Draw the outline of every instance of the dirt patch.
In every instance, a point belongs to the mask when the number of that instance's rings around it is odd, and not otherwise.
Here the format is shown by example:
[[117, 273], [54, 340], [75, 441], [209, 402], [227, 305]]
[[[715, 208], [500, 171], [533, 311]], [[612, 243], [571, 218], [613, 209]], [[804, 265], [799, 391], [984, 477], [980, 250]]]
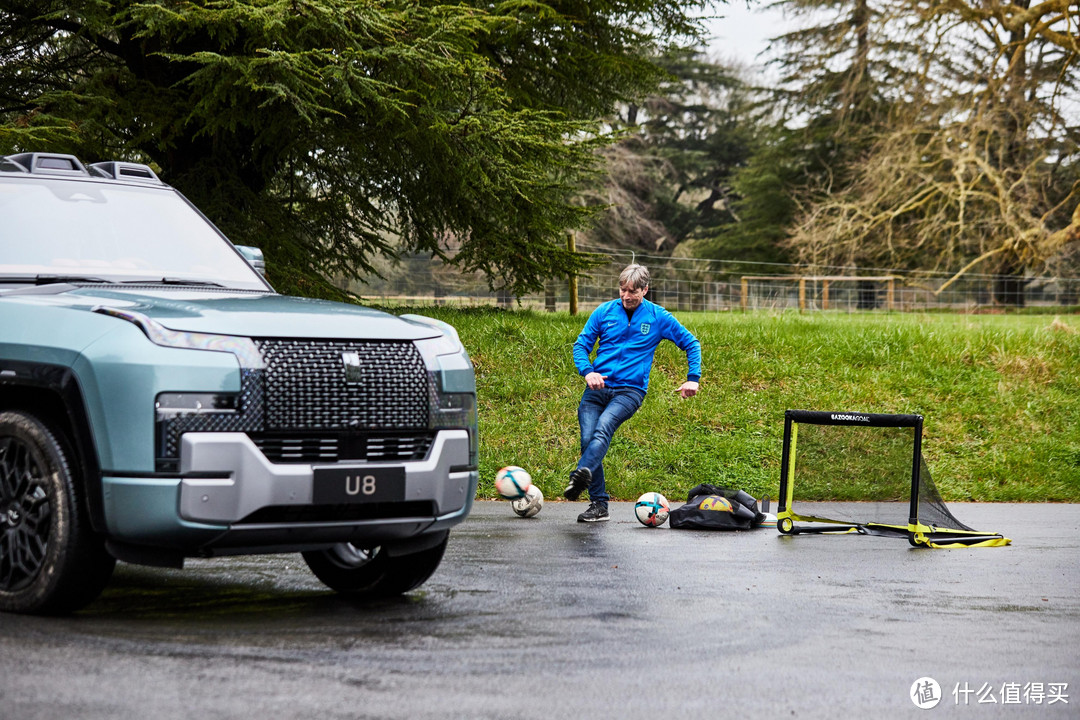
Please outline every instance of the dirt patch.
[[999, 355], [994, 357], [993, 361], [995, 367], [1000, 374], [1006, 377], [1019, 380], [1025, 380], [1038, 384], [1045, 384], [1050, 382], [1054, 379], [1055, 373], [1051, 364], [1043, 358], [1039, 357], [1011, 356], [1004, 357]]
[[1061, 332], [1067, 334], [1075, 334], [1079, 331], [1077, 329], [1062, 321], [1059, 317], [1055, 317], [1052, 323], [1048, 327], [1047, 329], [1052, 332]]

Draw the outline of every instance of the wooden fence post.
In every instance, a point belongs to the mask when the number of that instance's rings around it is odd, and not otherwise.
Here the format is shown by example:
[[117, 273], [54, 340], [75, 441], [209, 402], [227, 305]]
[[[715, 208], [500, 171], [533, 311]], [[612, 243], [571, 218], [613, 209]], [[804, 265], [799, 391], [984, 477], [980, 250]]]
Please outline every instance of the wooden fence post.
[[[569, 311], [572, 316], [578, 314], [578, 288], [577, 277], [575, 273], [571, 272], [569, 276]], [[568, 234], [567, 246], [570, 253], [576, 253], [576, 241], [573, 231]]]

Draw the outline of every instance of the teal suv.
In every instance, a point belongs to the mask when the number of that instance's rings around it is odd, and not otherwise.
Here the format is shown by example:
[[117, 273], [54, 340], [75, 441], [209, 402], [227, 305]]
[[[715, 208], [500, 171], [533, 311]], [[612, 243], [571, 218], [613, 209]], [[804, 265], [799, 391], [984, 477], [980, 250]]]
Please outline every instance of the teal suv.
[[259, 250], [234, 246], [197, 209], [146, 166], [116, 161], [85, 165], [71, 155], [30, 153], [0, 157], [0, 610], [28, 613], [65, 613], [84, 607], [101, 593], [117, 561], [180, 568], [186, 558], [238, 554], [300, 552], [315, 575], [329, 587], [354, 597], [402, 594], [427, 580], [442, 560], [450, 530], [468, 515], [478, 482], [476, 394], [473, 367], [455, 331], [445, 323], [415, 315], [395, 316], [357, 306], [278, 295], [263, 279]]

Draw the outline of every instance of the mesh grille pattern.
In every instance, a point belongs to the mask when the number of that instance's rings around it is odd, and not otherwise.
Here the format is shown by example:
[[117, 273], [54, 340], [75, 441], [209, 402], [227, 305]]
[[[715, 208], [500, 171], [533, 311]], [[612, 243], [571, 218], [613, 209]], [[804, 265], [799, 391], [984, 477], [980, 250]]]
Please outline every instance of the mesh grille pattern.
[[186, 432], [247, 432], [273, 462], [331, 462], [354, 459], [389, 462], [424, 459], [430, 447], [429, 412], [438, 404], [435, 378], [427, 371], [420, 353], [411, 342], [352, 342], [309, 340], [255, 340], [265, 362], [265, 370], [242, 369], [238, 411], [230, 413], [180, 413], [160, 421], [157, 454], [159, 471], [176, 471], [180, 436]]
[[352, 342], [305, 340], [265, 340], [255, 340], [265, 362], [265, 426], [267, 430], [322, 430], [326, 429], [383, 430], [426, 429], [429, 422], [429, 397], [434, 391], [420, 353], [411, 342]]
[[158, 457], [175, 458], [179, 456], [179, 439], [182, 434], [189, 431], [208, 432], [251, 432], [263, 428], [263, 383], [261, 379], [262, 370], [241, 369], [241, 390], [238, 403], [239, 411], [230, 413], [180, 413], [163, 421], [160, 429]]

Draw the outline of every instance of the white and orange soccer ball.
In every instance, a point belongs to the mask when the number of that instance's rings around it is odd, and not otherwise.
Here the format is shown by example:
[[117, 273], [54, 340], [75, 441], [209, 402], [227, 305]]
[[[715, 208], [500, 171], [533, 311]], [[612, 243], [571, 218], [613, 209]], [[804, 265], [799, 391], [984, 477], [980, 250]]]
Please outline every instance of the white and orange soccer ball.
[[517, 466], [508, 466], [500, 469], [497, 473], [495, 479], [495, 490], [502, 497], [509, 500], [514, 500], [524, 497], [532, 483], [530, 474], [522, 468]]
[[670, 509], [668, 500], [661, 494], [657, 492], [647, 492], [639, 497], [635, 505], [634, 511], [637, 518], [642, 524], [651, 527], [659, 527], [667, 521]]

